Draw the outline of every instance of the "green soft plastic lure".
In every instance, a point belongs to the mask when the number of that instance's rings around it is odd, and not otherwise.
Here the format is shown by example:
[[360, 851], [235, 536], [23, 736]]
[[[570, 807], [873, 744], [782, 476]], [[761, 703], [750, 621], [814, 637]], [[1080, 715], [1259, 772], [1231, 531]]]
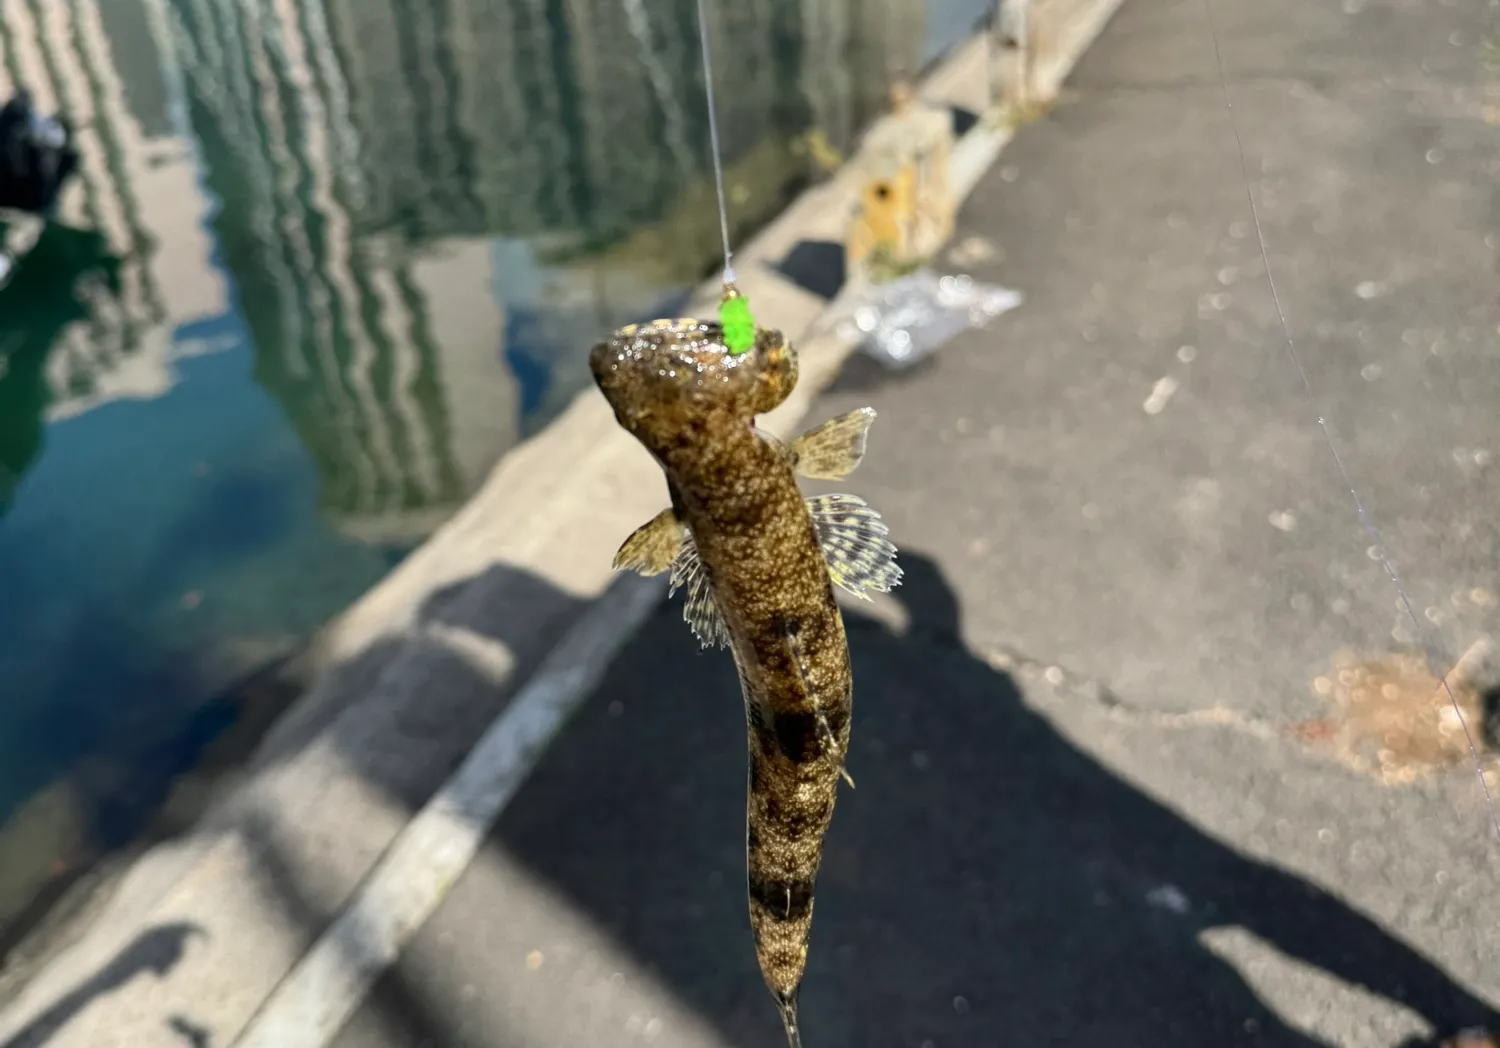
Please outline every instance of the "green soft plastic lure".
[[731, 287], [726, 289], [725, 296], [719, 308], [719, 320], [723, 335], [723, 342], [731, 355], [737, 356], [746, 352], [753, 346], [755, 338], [755, 323], [748, 307], [748, 299]]

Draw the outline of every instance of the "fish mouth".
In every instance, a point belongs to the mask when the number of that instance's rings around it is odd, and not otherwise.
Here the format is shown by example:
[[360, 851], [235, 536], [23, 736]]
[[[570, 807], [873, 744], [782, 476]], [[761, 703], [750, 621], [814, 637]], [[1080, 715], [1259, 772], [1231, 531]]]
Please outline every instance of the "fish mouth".
[[676, 318], [629, 325], [616, 330], [607, 341], [595, 347], [591, 355], [591, 365], [597, 378], [622, 373], [633, 375], [637, 380], [649, 379], [666, 380], [678, 385], [687, 382], [692, 376], [723, 368], [737, 368], [750, 364], [749, 355], [737, 357], [730, 353], [723, 340], [723, 330], [719, 324], [692, 318]]
[[596, 382], [622, 421], [677, 406], [694, 405], [688, 410], [726, 410], [735, 415], [750, 416], [769, 410], [782, 400], [795, 383], [797, 367], [794, 353], [777, 330], [758, 328], [753, 346], [746, 353], [732, 353], [725, 343], [721, 324], [692, 318], [676, 318], [622, 327], [590, 351], [590, 368]]

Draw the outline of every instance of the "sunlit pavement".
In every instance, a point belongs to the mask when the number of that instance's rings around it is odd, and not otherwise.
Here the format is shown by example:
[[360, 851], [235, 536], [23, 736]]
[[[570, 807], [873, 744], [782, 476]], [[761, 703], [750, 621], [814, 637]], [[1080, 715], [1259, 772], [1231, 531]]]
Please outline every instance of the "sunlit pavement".
[[[1453, 660], [1492, 626], [1496, 537], [1489, 467], [1500, 440], [1492, 267], [1494, 130], [1482, 122], [1481, 5], [1216, 1], [1214, 16], [1278, 289], [1318, 402], [1309, 402], [1288, 356], [1265, 277], [1201, 0], [1130, 0], [1070, 81], [1074, 96], [1020, 135], [966, 206], [958, 236], [984, 235], [1002, 254], [968, 271], [1026, 293], [1024, 306], [899, 378], [857, 359], [811, 421], [867, 403], [879, 410], [867, 461], [846, 485], [886, 515], [909, 576], [897, 599], [848, 612], [857, 688], [852, 791], [844, 790], [828, 845], [803, 1004], [808, 1045], [1398, 1045], [1487, 1020], [1496, 1001], [1494, 858], [1472, 768], [1458, 766], [1403, 788], [1360, 774], [1283, 728], [1328, 712], [1311, 685], [1343, 647], [1375, 654], [1410, 649], [1414, 633], [1339, 481], [1316, 420], [1322, 413], [1441, 657]], [[781, 1034], [752, 958], [743, 891], [743, 722], [728, 656], [699, 652], [674, 603], [656, 613], [512, 805], [477, 862], [336, 1042], [340, 1046], [629, 1044], [776, 1046]]]

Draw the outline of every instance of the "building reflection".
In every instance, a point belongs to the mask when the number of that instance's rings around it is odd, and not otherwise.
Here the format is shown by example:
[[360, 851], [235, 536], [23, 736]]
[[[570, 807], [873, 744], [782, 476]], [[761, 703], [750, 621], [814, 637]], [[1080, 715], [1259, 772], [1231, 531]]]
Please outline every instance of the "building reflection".
[[255, 344], [255, 378], [279, 403], [316, 465], [323, 513], [347, 536], [373, 544], [407, 546], [427, 535], [474, 489], [517, 431], [516, 392], [500, 353], [504, 316], [490, 292], [489, 241], [453, 222], [440, 236], [418, 240], [369, 226], [370, 176], [400, 163], [377, 152], [350, 120], [351, 95], [343, 64], [334, 54], [322, 4], [289, 0], [158, 0], [182, 76], [189, 117], [204, 157], [207, 182], [222, 204], [213, 221], [224, 263], [236, 280], [240, 309]]
[[[43, 112], [64, 112], [80, 130], [78, 177], [63, 199], [62, 220], [103, 235], [106, 252], [121, 259], [118, 288], [107, 291], [102, 283], [83, 286], [83, 313], [56, 332], [45, 367], [49, 421], [75, 416], [115, 399], [159, 397], [176, 383], [180, 358], [221, 347], [173, 340], [174, 328], [224, 314], [228, 307], [227, 287], [211, 265], [212, 243], [201, 225], [209, 204], [198, 184], [191, 152], [171, 128], [160, 70], [162, 56], [153, 44], [143, 7], [88, 0], [53, 3], [0, 0], [0, 95], [27, 87]], [[28, 309], [14, 307], [0, 318], [0, 330], [18, 331], [33, 324]]]
[[[326, 39], [326, 60], [337, 72], [351, 141], [362, 146], [360, 228], [423, 237], [465, 232], [598, 244], [663, 218], [688, 183], [708, 178], [709, 154], [695, 0], [296, 0], [297, 12]], [[710, 5], [710, 45], [717, 58], [718, 106], [725, 159], [733, 163], [770, 139], [788, 139], [816, 123], [839, 148], [846, 148], [884, 105], [891, 77], [914, 74], [921, 56], [925, 0], [719, 0]], [[786, 186], [757, 185], [756, 194], [774, 198]]]
[[[0, 89], [27, 86], [43, 109], [64, 111], [80, 129], [80, 178], [65, 200], [65, 221], [99, 231], [121, 264], [118, 292], [86, 284], [82, 314], [58, 332], [46, 368], [52, 421], [122, 398], [154, 398], [174, 386], [183, 357], [227, 348], [249, 329], [256, 381], [276, 399], [316, 466], [323, 513], [353, 539], [402, 546], [420, 540], [469, 495], [505, 448], [587, 381], [581, 359], [598, 330], [669, 303], [711, 268], [718, 254], [694, 0], [69, 0], [0, 0]], [[745, 0], [710, 5], [725, 159], [734, 171], [737, 219], [750, 224], [770, 217], [809, 175], [788, 145], [811, 125], [845, 149], [882, 106], [891, 77], [913, 72], [920, 55], [923, 0]]]
[[51, 352], [70, 327], [91, 321], [91, 304], [120, 291], [118, 260], [108, 254], [103, 236], [54, 226], [44, 231], [29, 254], [29, 264], [20, 268], [11, 282], [0, 291], [0, 366], [0, 517], [10, 509], [18, 482], [38, 457], [43, 444], [46, 416], [59, 401], [67, 402], [68, 392], [59, 390], [55, 375], [47, 373]]
[[[718, 249], [708, 197], [699, 196], [689, 232], [646, 241], [650, 258], [610, 251], [652, 225], [671, 221], [689, 189], [708, 185], [707, 133], [693, 0], [151, 0], [164, 29], [211, 188], [222, 204], [212, 223], [256, 347], [256, 378], [279, 401], [318, 466], [324, 508], [347, 534], [375, 542], [415, 541], [462, 501], [534, 412], [553, 410], [586, 380], [580, 360], [601, 326], [668, 300], [710, 267]], [[711, 42], [722, 59], [720, 109], [727, 161], [776, 145], [751, 178], [752, 204], [769, 217], [805, 176], [784, 146], [814, 121], [845, 147], [883, 103], [890, 76], [914, 69], [920, 45], [922, 0], [749, 0], [715, 6]], [[537, 270], [544, 294], [507, 294], [519, 281], [494, 265]], [[621, 289], [608, 308], [588, 298], [601, 285]]]

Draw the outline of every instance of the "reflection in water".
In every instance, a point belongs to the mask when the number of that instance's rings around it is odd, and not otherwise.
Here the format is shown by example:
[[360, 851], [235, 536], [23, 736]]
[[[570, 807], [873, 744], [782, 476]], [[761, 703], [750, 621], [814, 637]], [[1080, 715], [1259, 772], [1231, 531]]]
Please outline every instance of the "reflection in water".
[[[482, 232], [517, 237], [544, 235], [601, 243], [662, 218], [687, 183], [707, 176], [707, 131], [694, 0], [304, 0], [295, 6], [323, 51], [330, 84], [336, 82], [348, 161], [363, 153], [380, 161], [363, 167], [357, 222], [361, 232], [395, 230], [412, 239]], [[726, 158], [733, 162], [770, 137], [792, 137], [814, 119], [842, 147], [882, 104], [890, 75], [914, 70], [920, 56], [924, 9], [920, 0], [750, 0], [712, 5], [711, 46], [722, 59], [719, 104]], [[762, 184], [755, 191], [774, 197], [786, 187]]]
[[[126, 833], [234, 711], [211, 697], [327, 621], [457, 508], [509, 446], [547, 421], [588, 381], [584, 355], [603, 329], [676, 308], [719, 258], [693, 0], [0, 0], [0, 93], [26, 86], [43, 112], [62, 111], [79, 130], [80, 168], [53, 229], [0, 302], [0, 678], [0, 929], [45, 886], [51, 871]], [[926, 0], [738, 0], [710, 5], [735, 238], [774, 215], [813, 173], [793, 143], [812, 126], [843, 150], [883, 105], [890, 81], [931, 58]], [[986, 0], [942, 0], [949, 32], [955, 3], [983, 15]]]
[[256, 346], [254, 377], [277, 400], [317, 467], [322, 510], [344, 534], [372, 543], [406, 548], [427, 534], [474, 488], [515, 431], [515, 394], [499, 353], [502, 317], [489, 293], [488, 246], [482, 239], [451, 237], [418, 251], [399, 239], [356, 235], [356, 204], [365, 198], [363, 171], [371, 167], [347, 121], [347, 88], [331, 58], [321, 17], [305, 18], [317, 5], [180, 3], [166, 12], [184, 73], [188, 114], [202, 147], [207, 183], [224, 204], [212, 221], [223, 259], [236, 281], [242, 312]]
[[169, 326], [223, 313], [228, 306], [221, 279], [205, 263], [211, 250], [197, 224], [205, 206], [187, 148], [158, 122], [140, 120], [129, 103], [151, 101], [133, 86], [161, 80], [151, 42], [113, 33], [126, 5], [101, 4], [96, 0], [52, 5], [7, 0], [0, 8], [1, 91], [7, 96], [21, 86], [31, 91], [40, 112], [62, 112], [77, 129], [80, 159], [77, 183], [65, 194], [61, 217], [69, 224], [97, 231], [122, 264], [116, 289], [88, 294], [86, 313], [60, 331], [48, 374], [53, 396], [49, 420], [73, 417], [116, 399], [158, 397], [176, 384], [175, 361], [213, 347], [173, 345]]
[[119, 292], [117, 260], [105, 255], [103, 238], [96, 234], [51, 227], [45, 230], [14, 279], [0, 291], [0, 517], [4, 516], [14, 497], [16, 486], [41, 449], [45, 415], [57, 399], [66, 399], [71, 390], [56, 388], [47, 369], [49, 354], [69, 326], [89, 320], [89, 304], [104, 295]]
[[[224, 204], [213, 223], [257, 348], [256, 378], [279, 402], [318, 466], [324, 510], [346, 536], [397, 546], [418, 541], [469, 494], [505, 446], [547, 420], [586, 382], [583, 355], [599, 330], [679, 302], [717, 257], [693, 0], [643, 6], [635, 0], [158, 0], [183, 78], [189, 118], [203, 151], [208, 184]], [[882, 104], [890, 74], [916, 68], [922, 7], [911, 0], [764, 1], [727, 7], [713, 19], [716, 50], [733, 58], [721, 107], [727, 160], [749, 162], [733, 218], [742, 230], [778, 211], [809, 173], [788, 146], [815, 119], [844, 146]], [[667, 235], [642, 238], [642, 230], [665, 222]]]

